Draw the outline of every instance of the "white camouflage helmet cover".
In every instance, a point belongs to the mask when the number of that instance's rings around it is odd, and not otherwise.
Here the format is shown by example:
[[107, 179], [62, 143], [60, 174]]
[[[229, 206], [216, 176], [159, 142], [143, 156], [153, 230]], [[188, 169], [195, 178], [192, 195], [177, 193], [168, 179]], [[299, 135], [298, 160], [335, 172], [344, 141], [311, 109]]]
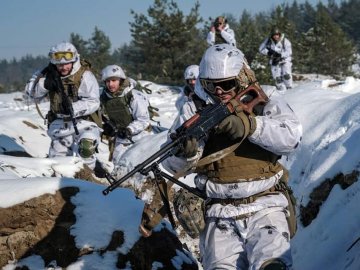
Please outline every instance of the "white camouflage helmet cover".
[[108, 79], [109, 78], [114, 77], [122, 79], [126, 79], [126, 76], [123, 70], [120, 66], [116, 65], [108, 65], [103, 69], [101, 73], [102, 75], [102, 80], [104, 81]]
[[[56, 45], [51, 48], [49, 53], [50, 61], [53, 64], [63, 64], [72, 63], [78, 61], [80, 56], [77, 51], [77, 50], [73, 44], [68, 42], [62, 42]], [[59, 60], [57, 60], [52, 57], [53, 54], [58, 52], [72, 52], [73, 54], [73, 58], [69, 60], [64, 59], [66, 58], [62, 58]]]
[[243, 66], [244, 58], [244, 54], [238, 49], [228, 44], [218, 44], [212, 46], [208, 48], [204, 54], [200, 63], [200, 70], [199, 79], [221, 79], [238, 76], [240, 71]]
[[199, 75], [199, 66], [197, 65], [192, 65], [188, 66], [185, 70], [184, 75], [184, 79], [186, 80], [193, 79], [197, 79]]

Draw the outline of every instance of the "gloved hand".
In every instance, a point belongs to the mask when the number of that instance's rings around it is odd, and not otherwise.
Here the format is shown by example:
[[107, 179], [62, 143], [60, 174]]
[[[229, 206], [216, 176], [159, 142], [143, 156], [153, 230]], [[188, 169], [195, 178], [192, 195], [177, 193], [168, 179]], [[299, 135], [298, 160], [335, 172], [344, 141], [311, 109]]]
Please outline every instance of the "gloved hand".
[[31, 95], [31, 91], [32, 91], [35, 85], [34, 85], [37, 80], [38, 77], [41, 76], [41, 72], [40, 71], [36, 71], [29, 80], [26, 85], [25, 90], [26, 94]]
[[106, 136], [113, 137], [116, 135], [116, 128], [114, 124], [109, 121], [104, 123], [102, 129], [103, 129], [103, 133], [102, 134]]
[[272, 56], [275, 52], [273, 49], [269, 48], [267, 48], [268, 52], [267, 54], [268, 56]]
[[50, 63], [47, 68], [46, 77], [44, 82], [44, 86], [47, 90], [59, 92], [60, 91], [59, 87], [59, 83], [62, 83], [60, 75], [55, 65]]
[[236, 115], [231, 115], [224, 119], [218, 126], [216, 132], [219, 133], [223, 133], [227, 135], [231, 140], [238, 140], [248, 136], [250, 134], [255, 130], [256, 126], [255, 118], [250, 119], [250, 117], [243, 112], [241, 112], [241, 117], [240, 117]]
[[278, 65], [281, 61], [282, 60], [281, 55], [277, 57], [273, 57], [271, 62], [273, 66], [274, 66]]
[[131, 139], [132, 135], [131, 130], [128, 128], [120, 128], [117, 133], [117, 136], [122, 139]]
[[268, 51], [267, 55], [270, 57], [277, 58], [281, 58], [281, 53], [279, 53], [274, 50], [270, 48], [268, 48], [267, 47]]
[[179, 151], [174, 155], [180, 157], [190, 158], [194, 157], [197, 153], [197, 152], [199, 145], [198, 141], [193, 137], [186, 137], [182, 142]]
[[274, 50], [273, 57], [276, 58], [281, 58], [281, 53], [275, 52]]

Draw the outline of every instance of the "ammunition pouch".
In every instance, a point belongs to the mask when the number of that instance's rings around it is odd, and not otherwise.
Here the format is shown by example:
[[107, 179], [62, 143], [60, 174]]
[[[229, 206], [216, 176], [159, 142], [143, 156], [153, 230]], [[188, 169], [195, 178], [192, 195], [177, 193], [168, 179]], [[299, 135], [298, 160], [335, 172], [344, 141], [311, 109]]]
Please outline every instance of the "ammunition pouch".
[[[71, 122], [72, 120], [72, 118], [70, 116], [66, 117], [62, 117], [60, 118], [51, 110], [47, 112], [46, 119], [48, 127], [49, 127], [50, 124], [57, 119], [61, 119], [66, 122]], [[100, 128], [102, 125], [99, 120], [98, 115], [98, 111], [97, 111], [93, 113], [94, 114], [78, 117], [75, 118], [89, 121], [96, 123]]]
[[179, 222], [187, 234], [193, 239], [198, 237], [205, 227], [205, 220], [204, 215], [205, 205], [204, 200], [184, 189], [180, 189], [182, 190], [174, 195], [174, 202], [173, 200], [174, 210], [175, 214]]
[[[238, 206], [242, 204], [249, 204], [255, 201], [258, 197], [269, 195], [281, 193], [287, 198], [288, 202], [288, 208], [287, 206], [288, 214], [286, 217], [290, 234], [290, 239], [294, 236], [297, 230], [296, 209], [296, 198], [294, 197], [292, 189], [287, 185], [289, 174], [288, 176], [288, 172], [284, 167], [284, 174], [279, 180], [278, 184], [271, 188], [262, 192], [248, 197], [242, 198], [236, 199], [238, 198], [229, 198], [225, 199], [217, 198], [213, 198], [209, 199], [206, 203], [206, 208], [207, 208], [214, 204], [220, 204], [224, 206], [228, 204], [235, 205], [233, 206]], [[246, 214], [247, 215], [236, 216], [235, 219], [241, 219], [252, 215]]]
[[47, 123], [47, 127], [49, 128], [50, 124], [57, 119], [57, 117], [55, 113], [54, 114], [51, 110], [49, 111], [48, 112], [46, 116], [45, 115]]

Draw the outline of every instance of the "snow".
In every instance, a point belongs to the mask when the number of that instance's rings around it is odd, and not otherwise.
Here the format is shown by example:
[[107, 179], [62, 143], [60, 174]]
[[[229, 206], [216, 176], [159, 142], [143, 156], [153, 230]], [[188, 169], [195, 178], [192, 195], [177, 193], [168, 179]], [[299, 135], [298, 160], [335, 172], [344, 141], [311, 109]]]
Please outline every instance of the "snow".
[[[116, 252], [108, 252], [101, 258], [96, 252], [82, 257], [67, 268], [68, 270], [89, 269], [113, 269], [117, 259], [117, 252], [126, 253], [140, 237], [138, 229], [144, 201], [136, 199], [131, 189], [117, 188], [105, 197], [102, 193], [105, 186], [71, 178], [82, 166], [81, 160], [75, 157], [46, 158], [50, 141], [46, 133], [46, 126], [36, 110], [34, 104], [23, 100], [21, 92], [0, 95], [0, 207], [8, 207], [47, 193], [53, 194], [62, 187], [79, 187], [79, 192], [71, 199], [75, 207], [76, 222], [71, 228], [71, 233], [75, 238], [77, 248], [103, 249], [109, 242], [113, 231], [122, 230], [126, 236], [124, 245]], [[358, 140], [360, 136], [360, 80], [349, 76], [343, 81], [336, 81], [330, 78], [304, 74], [305, 80], [296, 82], [294, 88], [282, 94], [303, 123], [303, 136], [302, 143], [294, 153], [280, 160], [289, 169], [291, 177], [290, 183], [299, 204], [306, 205], [311, 191], [327, 178], [332, 178], [339, 173], [347, 174], [360, 167], [360, 152]], [[291, 241], [295, 269], [310, 270], [320, 269], [335, 270], [360, 270], [360, 241], [356, 242], [360, 235], [360, 180], [344, 190], [336, 185], [322, 206], [316, 219], [308, 227], [302, 227], [300, 221], [297, 234]], [[153, 92], [149, 96], [152, 105], [159, 108], [160, 117], [156, 119], [166, 129], [170, 127], [177, 114], [175, 103], [179, 95], [179, 89], [142, 81]], [[125, 156], [125, 162], [129, 170], [160, 149], [167, 139], [166, 131], [138, 141]], [[8, 270], [26, 264], [32, 269], [44, 269], [44, 263], [41, 257], [34, 255], [17, 262], [11, 262], [3, 269]], [[174, 268], [180, 269], [183, 262], [189, 259], [180, 252], [172, 259]], [[99, 157], [109, 168], [107, 144], [101, 143]], [[17, 157], [1, 154], [10, 151], [28, 152], [33, 157]], [[45, 115], [49, 105], [47, 101], [39, 104], [41, 112]], [[142, 178], [139, 174], [130, 180], [140, 186]], [[169, 222], [164, 222], [155, 229], [160, 230], [164, 225], [171, 229]], [[162, 269], [161, 262], [154, 262], [153, 269]], [[191, 185], [193, 176], [191, 175], [182, 180]], [[195, 249], [190, 245], [190, 251]], [[129, 264], [126, 269], [131, 269]]]

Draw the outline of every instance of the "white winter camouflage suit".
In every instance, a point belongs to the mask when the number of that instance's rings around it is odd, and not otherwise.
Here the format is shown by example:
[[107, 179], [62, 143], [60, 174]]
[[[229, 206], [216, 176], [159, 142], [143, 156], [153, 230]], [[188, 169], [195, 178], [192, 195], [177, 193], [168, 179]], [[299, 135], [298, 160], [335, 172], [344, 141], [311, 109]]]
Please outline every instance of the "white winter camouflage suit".
[[[234, 32], [229, 26], [227, 23], [224, 28], [220, 33], [220, 34], [222, 37], [226, 42], [227, 43], [235, 47], [236, 45], [235, 33]], [[215, 32], [209, 31], [207, 37], [207, 42], [210, 46], [215, 44]]]
[[275, 84], [278, 90], [285, 90], [288, 88], [292, 88], [293, 84], [292, 75], [292, 46], [290, 41], [286, 38], [282, 33], [280, 39], [276, 44], [271, 37], [266, 38], [263, 42], [259, 47], [259, 52], [264, 55], [268, 55], [269, 51], [267, 47], [269, 46], [274, 51], [281, 54], [281, 60], [278, 64], [274, 65], [272, 56], [270, 57], [269, 62], [271, 69], [272, 76], [275, 82]]
[[[124, 96], [131, 91], [133, 97], [130, 102], [129, 110], [134, 120], [127, 126], [131, 131], [133, 135], [131, 139], [134, 143], [139, 140], [145, 136], [152, 134], [151, 131], [146, 130], [150, 125], [150, 117], [148, 109], [149, 101], [146, 95], [139, 91], [134, 88], [136, 84], [134, 80], [129, 78], [130, 86], [125, 88], [123, 92], [119, 95], [120, 97]], [[124, 172], [121, 170], [126, 169], [127, 165], [123, 163], [122, 157], [125, 152], [131, 147], [133, 143], [129, 140], [116, 137], [115, 143], [115, 147], [113, 155], [114, 171], [112, 172], [113, 176], [122, 176]], [[109, 98], [115, 98], [109, 94], [105, 92]]]
[[[77, 137], [71, 120], [63, 121], [64, 116], [68, 119], [69, 115], [57, 115], [57, 119], [51, 123], [47, 132], [51, 139], [51, 143], [49, 151], [49, 157], [66, 156], [70, 156], [75, 155], [81, 157], [85, 163], [92, 169], [95, 167], [96, 158], [95, 154], [88, 158], [84, 158], [79, 155], [78, 151], [78, 147], [80, 140], [85, 139], [93, 140], [96, 148], [100, 141], [100, 130], [97, 125], [93, 122], [81, 119], [82, 118], [77, 119], [77, 126], [79, 133]], [[99, 92], [99, 86], [95, 77], [91, 71], [84, 71], [78, 91], [79, 100], [72, 103], [75, 118], [89, 115], [98, 110], [100, 105]], [[40, 99], [47, 95], [49, 91], [44, 86], [45, 78], [40, 78], [39, 82], [33, 87], [34, 80], [31, 80], [26, 86], [26, 91], [31, 98]], [[71, 74], [63, 78], [70, 76], [78, 72], [81, 66], [80, 63], [80, 59], [78, 56], [78, 60], [74, 62]]]
[[[281, 259], [291, 269], [292, 261], [288, 225], [286, 219], [288, 201], [283, 194], [260, 196], [252, 203], [235, 206], [230, 204], [223, 206], [219, 204], [213, 204], [206, 212], [206, 226], [200, 237], [200, 248], [202, 262], [204, 269], [248, 269], [252, 270], [259, 269], [264, 262], [274, 258]], [[293, 111], [277, 91], [271, 90], [266, 93], [270, 99], [264, 109], [264, 115], [256, 116], [256, 129], [252, 135], [248, 137], [251, 142], [279, 155], [285, 155], [293, 151], [300, 142], [302, 134], [302, 127]], [[257, 181], [232, 184], [220, 184], [213, 182], [204, 175], [197, 175], [195, 182], [197, 188], [204, 190], [209, 198], [244, 198], [267, 190], [275, 185], [283, 175], [283, 171], [267, 179]], [[196, 157], [185, 160], [174, 156], [164, 161], [163, 165], [168, 171], [175, 173], [191, 167], [200, 159], [205, 142], [201, 142]], [[202, 89], [197, 82], [195, 90], [200, 97], [207, 98]], [[240, 220], [233, 217], [244, 215]]]
[[192, 116], [196, 114], [197, 109], [195, 104], [191, 97], [187, 96], [183, 92], [178, 99], [176, 101], [175, 105], [178, 111], [179, 112], [170, 129], [169, 130], [169, 134], [173, 132], [187, 120], [191, 118]]

